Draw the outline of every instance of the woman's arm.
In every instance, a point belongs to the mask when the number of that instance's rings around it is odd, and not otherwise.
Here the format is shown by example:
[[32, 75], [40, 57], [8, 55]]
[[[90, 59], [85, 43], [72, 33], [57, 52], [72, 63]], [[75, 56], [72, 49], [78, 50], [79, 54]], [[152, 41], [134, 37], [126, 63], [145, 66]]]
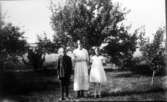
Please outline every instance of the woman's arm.
[[90, 58], [87, 50], [85, 50], [86, 54], [86, 61], [88, 66], [89, 66], [90, 60]]
[[103, 65], [106, 65], [106, 61], [104, 57], [105, 56], [102, 56], [102, 60], [101, 58]]

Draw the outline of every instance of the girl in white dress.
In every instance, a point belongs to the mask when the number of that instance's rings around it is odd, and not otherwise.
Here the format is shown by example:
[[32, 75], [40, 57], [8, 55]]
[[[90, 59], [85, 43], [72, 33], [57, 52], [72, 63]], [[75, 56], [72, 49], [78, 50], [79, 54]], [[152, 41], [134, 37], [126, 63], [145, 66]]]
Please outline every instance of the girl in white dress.
[[91, 61], [92, 63], [90, 73], [90, 82], [94, 83], [94, 97], [101, 97], [101, 84], [107, 81], [106, 75], [104, 69], [103, 65], [104, 61], [104, 57], [99, 54], [99, 49], [97, 48], [95, 48], [95, 54], [96, 55], [92, 56]]

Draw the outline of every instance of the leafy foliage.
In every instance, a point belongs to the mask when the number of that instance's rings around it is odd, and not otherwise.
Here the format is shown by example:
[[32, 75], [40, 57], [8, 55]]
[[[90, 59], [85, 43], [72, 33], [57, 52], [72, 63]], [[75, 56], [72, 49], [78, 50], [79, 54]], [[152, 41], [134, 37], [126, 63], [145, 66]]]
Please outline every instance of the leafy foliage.
[[151, 75], [152, 73], [152, 80], [151, 84], [153, 84], [154, 76], [159, 74], [160, 75], [164, 75], [165, 73], [165, 69], [164, 54], [165, 48], [163, 48], [161, 44], [162, 44], [164, 31], [164, 28], [159, 28], [156, 32], [155, 34], [152, 42], [150, 42], [148, 38], [144, 37], [145, 33], [145, 31], [140, 32], [140, 33], [139, 37], [138, 42], [140, 46], [140, 49], [142, 53], [142, 56], [138, 58], [134, 58], [133, 60], [134, 66], [132, 69], [132, 71], [136, 71], [134, 72], [147, 75]]
[[12, 24], [8, 24], [1, 29], [0, 30], [0, 53], [6, 52], [5, 53], [10, 55], [13, 54], [21, 55], [22, 54], [26, 51], [27, 46], [25, 45], [27, 45], [26, 41], [23, 36], [24, 33], [19, 31], [20, 29], [18, 27], [14, 26]]
[[136, 49], [137, 42], [138, 36], [137, 38], [137, 33], [136, 31], [133, 35], [129, 35], [129, 34], [126, 29], [126, 28], [122, 26], [122, 27], [114, 29], [116, 30], [114, 31], [113, 29], [112, 36], [108, 37], [106, 40], [106, 41], [108, 44], [108, 46], [104, 47], [104, 49], [111, 57], [111, 61], [116, 64], [120, 66], [121, 68], [120, 64], [121, 65], [125, 67], [129, 65], [133, 56], [133, 54]]
[[151, 64], [153, 59], [157, 56], [158, 56], [158, 54], [161, 50], [163, 53], [163, 47], [162, 49], [161, 44], [163, 40], [164, 29], [160, 28], [161, 29], [158, 29], [154, 36], [153, 42], [149, 43], [150, 42], [147, 42], [141, 46], [141, 50], [143, 54], [143, 56], [147, 62], [147, 63]]
[[56, 51], [57, 51], [57, 50], [59, 47], [60, 46], [56, 44], [49, 39], [47, 38], [46, 33], [44, 38], [43, 38], [39, 36], [38, 37], [38, 42], [37, 47], [42, 50], [43, 53], [52, 53]]
[[87, 49], [89, 49], [93, 46], [100, 46], [101, 44], [107, 36], [111, 35], [112, 31], [116, 28], [118, 23], [122, 21], [124, 19], [124, 15], [127, 12], [119, 10], [119, 6], [114, 6], [112, 2], [109, 0], [89, 0], [85, 1], [77, 0], [69, 0], [65, 5], [64, 7], [60, 9], [61, 8], [55, 9], [56, 8], [52, 7], [52, 16], [51, 20], [52, 22], [52, 26], [57, 35], [55, 37], [55, 41], [63, 45], [67, 45], [71, 42], [75, 42], [78, 38], [79, 39], [83, 40], [84, 44]]
[[28, 48], [27, 43], [23, 36], [24, 33], [19, 31], [21, 30], [17, 27], [11, 24], [6, 24], [8, 25], [3, 25], [1, 29], [0, 30], [0, 58], [1, 56], [0, 62], [2, 67], [0, 68], [4, 67], [5, 63], [7, 63], [9, 59], [15, 59], [15, 61], [15, 62], [19, 62], [17, 61], [16, 61], [17, 59], [18, 61], [17, 56], [20, 56], [25, 53], [27, 48]]
[[92, 46], [99, 46], [103, 43], [108, 43], [108, 45], [102, 50], [112, 57], [112, 62], [117, 64], [118, 65], [123, 65], [130, 60], [131, 60], [133, 52], [135, 51], [137, 42], [136, 43], [137, 38], [136, 34], [129, 35], [128, 30], [124, 25], [120, 25], [120, 23], [124, 20], [126, 15], [128, 11], [129, 10], [123, 9], [118, 5], [114, 5], [111, 0], [84, 0], [86, 1], [80, 0], [69, 0], [69, 2], [68, 0], [63, 8], [56, 8], [53, 6], [51, 7], [52, 13], [51, 21], [53, 29], [56, 33], [55, 38], [54, 36], [54, 41], [58, 43], [58, 45], [63, 45], [67, 46], [70, 45], [74, 45], [73, 42], [74, 42], [78, 39], [82, 40], [86, 49], [90, 50]]

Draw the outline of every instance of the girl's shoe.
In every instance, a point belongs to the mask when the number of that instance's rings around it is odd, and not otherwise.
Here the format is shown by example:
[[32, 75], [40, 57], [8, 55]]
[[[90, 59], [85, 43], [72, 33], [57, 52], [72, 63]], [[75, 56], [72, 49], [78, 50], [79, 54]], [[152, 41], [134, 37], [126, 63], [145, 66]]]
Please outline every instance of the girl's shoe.
[[102, 98], [102, 96], [100, 95], [98, 95], [98, 98]]
[[80, 92], [77, 92], [77, 96], [74, 98], [78, 99], [82, 97], [81, 96]]
[[100, 98], [102, 97], [101, 94], [98, 94], [97, 97]]
[[97, 96], [98, 95], [94, 94], [94, 98], [97, 98]]
[[81, 96], [77, 96], [74, 98], [78, 99], [82, 97]]

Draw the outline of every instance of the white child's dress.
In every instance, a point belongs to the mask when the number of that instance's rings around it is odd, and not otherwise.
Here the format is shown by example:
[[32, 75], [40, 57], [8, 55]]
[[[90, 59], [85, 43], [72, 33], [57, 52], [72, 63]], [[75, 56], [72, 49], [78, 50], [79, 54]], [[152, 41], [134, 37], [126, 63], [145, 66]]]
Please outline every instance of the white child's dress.
[[103, 83], [107, 81], [106, 75], [104, 69], [103, 65], [103, 61], [104, 57], [102, 56], [94, 56], [90, 59], [92, 60], [92, 64], [90, 74], [90, 82], [92, 82]]

